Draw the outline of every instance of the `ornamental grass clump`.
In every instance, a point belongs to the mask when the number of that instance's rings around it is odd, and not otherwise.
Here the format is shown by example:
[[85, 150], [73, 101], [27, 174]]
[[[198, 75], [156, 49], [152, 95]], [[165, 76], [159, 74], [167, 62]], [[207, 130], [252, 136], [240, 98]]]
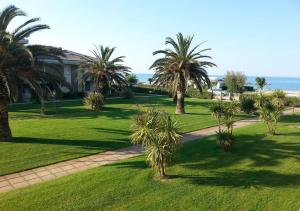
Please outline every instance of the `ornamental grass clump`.
[[134, 123], [132, 126], [134, 133], [131, 135], [132, 143], [141, 145], [145, 150], [146, 156], [146, 160], [154, 170], [159, 175], [161, 179], [166, 178], [166, 167], [170, 162], [173, 157], [178, 145], [180, 142], [182, 137], [179, 133], [179, 129], [176, 121], [173, 120], [169, 114], [163, 111], [158, 110], [154, 108], [149, 108], [137, 114], [134, 118]]
[[93, 92], [91, 93], [89, 93], [84, 99], [84, 105], [90, 109], [94, 111], [98, 111], [102, 109], [104, 105], [104, 97], [101, 93]]

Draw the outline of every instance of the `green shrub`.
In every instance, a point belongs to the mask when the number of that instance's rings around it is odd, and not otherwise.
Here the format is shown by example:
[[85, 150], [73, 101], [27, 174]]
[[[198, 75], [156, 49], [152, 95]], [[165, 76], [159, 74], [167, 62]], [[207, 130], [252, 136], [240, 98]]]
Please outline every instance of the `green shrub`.
[[169, 95], [169, 92], [165, 89], [161, 88], [157, 88], [151, 85], [137, 85], [139, 86], [134, 86], [132, 87], [132, 91], [135, 93], [154, 94], [163, 95]]
[[212, 97], [212, 93], [207, 91], [208, 90], [203, 90], [202, 94], [198, 89], [188, 89], [186, 92], [186, 96], [194, 98], [207, 99], [211, 99]]
[[132, 89], [128, 88], [129, 89], [125, 89], [121, 94], [121, 96], [125, 99], [132, 99], [134, 97], [134, 93], [133, 93]]
[[250, 94], [241, 94], [239, 98], [240, 105], [240, 109], [247, 114], [252, 114], [256, 112], [257, 111], [257, 107], [255, 105], [256, 100], [257, 96], [258, 95]]
[[84, 99], [84, 105], [88, 107], [90, 109], [96, 111], [101, 110], [104, 105], [104, 97], [101, 93], [91, 92], [93, 93], [89, 93]]
[[285, 105], [287, 106], [296, 107], [300, 107], [300, 97], [286, 97], [285, 100]]

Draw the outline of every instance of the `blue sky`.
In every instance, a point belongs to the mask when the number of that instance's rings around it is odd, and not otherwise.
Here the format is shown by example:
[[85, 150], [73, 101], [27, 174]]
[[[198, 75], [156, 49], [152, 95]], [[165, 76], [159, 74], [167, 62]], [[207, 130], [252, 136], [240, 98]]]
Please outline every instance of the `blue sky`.
[[[184, 34], [194, 35], [194, 44], [207, 40], [203, 48], [209, 47], [213, 49], [209, 53], [218, 67], [209, 71], [210, 74], [223, 74], [228, 70], [241, 71], [248, 75], [273, 76], [300, 76], [300, 0], [294, 0], [243, 0], [235, 1], [213, 0], [209, 1], [191, 0], [105, 0], [0, 0], [1, 8], [9, 4], [14, 4], [27, 12], [29, 17], [42, 17], [42, 23], [50, 24], [51, 30], [35, 33], [30, 39], [30, 43], [35, 43], [58, 46], [74, 51], [88, 54], [95, 44], [101, 44], [118, 47], [115, 56], [122, 55], [126, 56], [126, 65], [132, 67], [134, 72], [152, 73], [148, 69], [155, 58], [151, 55], [154, 50], [165, 48], [164, 41], [166, 36], [173, 36], [180, 31]], [[25, 20], [20, 18], [12, 23], [12, 28]]]

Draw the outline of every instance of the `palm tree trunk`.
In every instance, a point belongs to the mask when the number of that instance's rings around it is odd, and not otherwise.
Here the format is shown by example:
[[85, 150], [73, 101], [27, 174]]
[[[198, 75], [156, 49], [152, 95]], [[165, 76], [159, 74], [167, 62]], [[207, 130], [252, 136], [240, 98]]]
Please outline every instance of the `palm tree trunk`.
[[178, 90], [177, 93], [177, 99], [176, 110], [176, 114], [183, 114], [185, 113], [184, 102], [184, 92], [182, 90]]
[[5, 100], [1, 99], [0, 102], [0, 141], [5, 141], [10, 140], [12, 136], [9, 124], [8, 115], [8, 102]]
[[8, 106], [9, 102], [8, 93], [6, 85], [6, 83], [3, 77], [0, 77], [0, 141], [5, 141], [10, 140], [12, 136], [9, 124], [8, 113]]
[[160, 166], [160, 178], [163, 179], [166, 177], [165, 171], [165, 167], [164, 158], [162, 158], [162, 162]]
[[221, 131], [221, 122], [220, 117], [216, 118], [218, 119], [218, 124], [219, 134]]
[[177, 102], [177, 94], [173, 95], [173, 101], [174, 103]]
[[41, 115], [44, 115], [45, 113], [45, 104], [44, 99], [40, 99], [40, 102], [41, 106], [40, 111]]

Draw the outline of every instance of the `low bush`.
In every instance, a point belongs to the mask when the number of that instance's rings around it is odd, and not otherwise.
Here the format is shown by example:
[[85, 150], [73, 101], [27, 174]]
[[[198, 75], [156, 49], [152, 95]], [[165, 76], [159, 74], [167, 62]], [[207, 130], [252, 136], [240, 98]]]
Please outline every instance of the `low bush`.
[[89, 93], [84, 99], [84, 105], [88, 107], [90, 109], [96, 111], [101, 110], [104, 105], [104, 97], [101, 93], [91, 92], [93, 93]]
[[121, 94], [121, 96], [125, 99], [132, 99], [134, 96], [134, 94], [131, 88], [128, 88], [124, 90]]
[[139, 86], [134, 86], [132, 87], [132, 91], [135, 93], [154, 94], [163, 95], [169, 95], [169, 92], [166, 90], [161, 88], [157, 88], [151, 85], [137, 85]]
[[202, 94], [198, 89], [188, 89], [186, 92], [186, 96], [194, 98], [207, 99], [212, 99], [213, 94], [212, 93], [207, 91], [208, 90], [203, 90]]
[[285, 100], [285, 105], [287, 106], [296, 107], [300, 107], [300, 97], [286, 97]]
[[257, 106], [256, 108], [255, 104], [257, 97], [257, 95], [255, 94], [242, 94], [239, 96], [240, 108], [241, 110], [247, 114], [251, 114], [256, 113], [257, 109]]

